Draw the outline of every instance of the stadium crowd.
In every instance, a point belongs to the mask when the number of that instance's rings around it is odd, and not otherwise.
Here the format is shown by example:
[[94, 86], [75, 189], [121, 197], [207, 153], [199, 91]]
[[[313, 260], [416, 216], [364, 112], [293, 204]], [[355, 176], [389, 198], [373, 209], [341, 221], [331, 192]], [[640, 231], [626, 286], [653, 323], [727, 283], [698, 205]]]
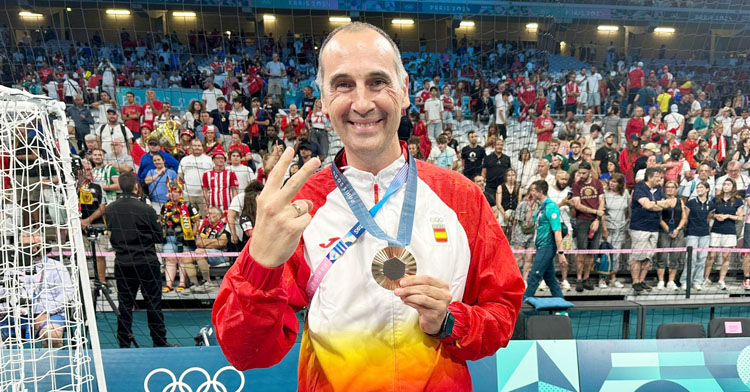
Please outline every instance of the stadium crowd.
[[[750, 217], [744, 213], [750, 181], [750, 98], [738, 86], [747, 86], [747, 73], [740, 68], [705, 72], [690, 67], [646, 66], [641, 59], [619, 54], [611, 44], [602, 63], [564, 72], [550, 72], [546, 52], [514, 42], [468, 43], [464, 37], [443, 53], [428, 53], [420, 42], [420, 52], [403, 54], [414, 104], [403, 116], [398, 134], [415, 157], [464, 174], [482, 188], [514, 250], [533, 250], [539, 202], [530, 196], [529, 185], [543, 179], [549, 186], [548, 197], [560, 207], [561, 219], [569, 234], [564, 239], [564, 249], [599, 249], [604, 241], [614, 248], [644, 249], [644, 253], [616, 256], [606, 272], [594, 268], [594, 255], [578, 255], [570, 267], [560, 265], [562, 290], [624, 287], [617, 275], [629, 270], [635, 292], [679, 290], [690, 278], [698, 291], [712, 284], [713, 264], [722, 258], [716, 287], [726, 289], [730, 255], [723, 252], [696, 252], [691, 278], [683, 273], [685, 253], [656, 253], [655, 248], [681, 247], [750, 248], [750, 239], [743, 236]], [[321, 105], [314, 79], [316, 37], [261, 38], [255, 46], [243, 46], [238, 35], [194, 32], [184, 46], [175, 35], [148, 34], [133, 38], [123, 29], [118, 46], [105, 43], [96, 34], [89, 43], [71, 43], [68, 50], [46, 52], [44, 43], [57, 38], [46, 33], [6, 45], [1, 64], [3, 82], [66, 102], [71, 148], [85, 159], [79, 188], [83, 228], [101, 222], [104, 206], [117, 198], [120, 173], [136, 172], [145, 198], [159, 215], [166, 235], [163, 251], [168, 254], [191, 250], [205, 257], [165, 257], [165, 292], [204, 293], [217, 289], [209, 269], [232, 262], [220, 252], [241, 250], [252, 233], [256, 197], [284, 147], [294, 147], [299, 159], [287, 169], [290, 175], [315, 155], [328, 165], [340, 144]], [[118, 103], [119, 92], [134, 88], [201, 87], [202, 95], [181, 112], [149, 90], [142, 104], [130, 92]], [[743, 256], [744, 289], [750, 290], [750, 255]], [[531, 254], [517, 254], [525, 279], [531, 266]], [[594, 61], [594, 49], [580, 44], [581, 60]], [[35, 159], [26, 142], [16, 152], [18, 158]], [[655, 266], [659, 282], [653, 288], [644, 277]], [[105, 281], [105, 258], [100, 259], [99, 275]], [[209, 58], [194, 56], [185, 53], [211, 53]]]

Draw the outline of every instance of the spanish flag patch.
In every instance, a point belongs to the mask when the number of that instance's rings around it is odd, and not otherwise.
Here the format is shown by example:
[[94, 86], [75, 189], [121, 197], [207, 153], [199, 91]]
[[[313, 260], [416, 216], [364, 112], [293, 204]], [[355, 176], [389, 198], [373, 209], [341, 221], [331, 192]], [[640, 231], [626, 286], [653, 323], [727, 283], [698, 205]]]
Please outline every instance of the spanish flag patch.
[[446, 228], [444, 221], [442, 217], [432, 217], [430, 220], [433, 229], [433, 233], [435, 241], [439, 243], [448, 243], [448, 238]]

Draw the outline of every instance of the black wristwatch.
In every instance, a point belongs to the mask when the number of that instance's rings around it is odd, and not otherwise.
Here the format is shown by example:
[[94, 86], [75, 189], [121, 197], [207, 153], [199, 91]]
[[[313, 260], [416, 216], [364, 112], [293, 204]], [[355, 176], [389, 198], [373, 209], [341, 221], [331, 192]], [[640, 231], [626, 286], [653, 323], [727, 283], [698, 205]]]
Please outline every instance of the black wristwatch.
[[426, 334], [429, 336], [439, 339], [444, 339], [448, 337], [452, 334], [455, 318], [449, 310], [447, 310], [446, 315], [441, 326], [440, 330], [435, 334]]
[[558, 251], [557, 254], [559, 255], [563, 255], [564, 253], [564, 251]]

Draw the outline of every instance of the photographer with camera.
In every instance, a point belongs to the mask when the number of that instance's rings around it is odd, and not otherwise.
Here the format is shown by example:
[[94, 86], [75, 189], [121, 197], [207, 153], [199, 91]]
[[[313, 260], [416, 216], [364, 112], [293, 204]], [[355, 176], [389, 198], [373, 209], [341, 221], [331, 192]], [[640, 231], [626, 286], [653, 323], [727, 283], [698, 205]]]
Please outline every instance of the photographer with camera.
[[[107, 249], [108, 241], [107, 237], [103, 232], [104, 225], [103, 216], [106, 206], [106, 201], [104, 193], [101, 186], [93, 182], [94, 178], [93, 173], [93, 165], [87, 158], [82, 161], [81, 179], [79, 183], [78, 190], [81, 229], [85, 235], [96, 235], [96, 246], [98, 250], [102, 250]], [[106, 261], [104, 256], [96, 256], [98, 279], [106, 285]], [[90, 241], [84, 241], [84, 244], [86, 252], [92, 252]]]
[[[66, 306], [73, 299], [74, 289], [69, 272], [59, 261], [44, 256], [41, 250], [41, 238], [36, 234], [22, 234], [20, 240], [19, 252], [13, 267], [3, 271], [3, 277], [0, 281], [0, 334], [3, 338], [10, 337], [24, 340], [39, 339], [43, 347], [62, 347], [66, 320]], [[2, 284], [7, 284], [11, 280], [18, 280], [17, 290], [6, 289]], [[22, 336], [14, 335], [19, 323]]]
[[115, 252], [115, 273], [119, 311], [117, 335], [118, 342], [121, 348], [128, 348], [133, 340], [132, 331], [132, 314], [139, 288], [146, 302], [148, 323], [154, 347], [172, 346], [167, 343], [165, 326], [161, 307], [162, 295], [161, 289], [160, 266], [154, 245], [164, 241], [163, 231], [158, 222], [156, 212], [138, 198], [138, 178], [132, 173], [123, 173], [118, 179], [122, 195], [113, 203], [107, 206], [104, 216], [111, 238], [111, 244]]
[[[164, 253], [181, 253], [185, 251], [193, 251], [195, 247], [195, 239], [200, 220], [199, 210], [183, 198], [183, 183], [178, 180], [168, 182], [168, 201], [163, 204], [160, 214], [165, 231]], [[186, 293], [186, 273], [184, 265], [192, 262], [192, 258], [165, 257], [165, 278], [166, 282], [162, 289], [163, 294], [174, 290], [178, 293]], [[179, 286], [173, 288], [173, 281], [179, 265]], [[192, 284], [198, 285], [197, 278]]]

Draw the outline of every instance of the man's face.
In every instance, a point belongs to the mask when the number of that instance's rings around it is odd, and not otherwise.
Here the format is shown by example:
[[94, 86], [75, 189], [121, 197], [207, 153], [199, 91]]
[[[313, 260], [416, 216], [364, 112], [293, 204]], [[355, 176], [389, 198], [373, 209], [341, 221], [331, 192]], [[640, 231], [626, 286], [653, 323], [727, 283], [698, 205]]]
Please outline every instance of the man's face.
[[129, 105], [134, 103], [134, 95], [129, 93], [130, 94], [126, 94], [126, 99]]
[[447, 143], [438, 143], [438, 147], [441, 152], [445, 151], [446, 147], [447, 147]]
[[737, 165], [733, 166], [728, 169], [728, 176], [731, 178], [738, 178], [740, 173], [740, 167]]
[[80, 97], [76, 96], [74, 99], [74, 103], [76, 107], [81, 107], [83, 104], [83, 99]]
[[593, 117], [593, 111], [589, 109], [590, 110], [586, 110], [585, 114], [585, 118], [588, 120], [591, 120]]
[[98, 144], [96, 140], [86, 140], [85, 143], [87, 147], [87, 150], [91, 151], [92, 150], [98, 147]]
[[84, 159], [83, 162], [82, 166], [83, 172], [83, 178], [86, 180], [92, 180], [93, 178], [93, 171], [91, 163], [88, 160]]
[[107, 111], [107, 118], [110, 124], [113, 124], [117, 122], [118, 120], [118, 116], [116, 112]]
[[471, 144], [476, 144], [478, 140], [478, 137], [476, 133], [470, 133], [468, 137], [470, 145]]
[[154, 144], [155, 143], [149, 143], [148, 146], [149, 152], [153, 153], [157, 153], [160, 149], [160, 145], [158, 143]]
[[588, 169], [583, 169], [579, 168], [578, 170], [578, 174], [581, 181], [588, 181], [589, 177], [590, 174]]
[[91, 155], [91, 158], [94, 164], [97, 165], [103, 163], [104, 157], [102, 151], [98, 150], [94, 150]]
[[538, 192], [536, 188], [536, 186], [532, 185], [529, 188], [529, 193], [533, 201], [534, 200], [540, 200], [541, 194], [541, 192]]
[[551, 168], [556, 170], [560, 168], [562, 164], [562, 161], [560, 157], [556, 155], [552, 157]]
[[501, 154], [503, 151], [504, 146], [504, 142], [501, 140], [497, 140], [495, 143], [495, 153], [497, 154]]
[[201, 122], [203, 125], [207, 125], [210, 124], [211, 117], [210, 116], [207, 112], [203, 112], [200, 116]]
[[294, 116], [298, 115], [297, 114], [297, 106], [294, 104], [293, 104], [289, 106], [289, 110], [291, 115]]
[[431, 89], [430, 92], [430, 96], [433, 98], [437, 98], [438, 94], [437, 89]]
[[182, 195], [181, 191], [175, 189], [169, 192], [170, 200], [174, 201], [178, 201], [182, 196]]
[[153, 90], [149, 90], [146, 92], [146, 96], [149, 101], [151, 101], [155, 100], [155, 92]]
[[548, 172], [549, 166], [548, 162], [545, 160], [543, 159], [539, 161], [538, 166], [538, 170], [540, 175], [546, 176], [547, 172]]
[[643, 109], [641, 107], [637, 107], [635, 111], [635, 116], [638, 117], [642, 117], [643, 115]]
[[698, 178], [703, 181], [705, 181], [710, 177], [711, 171], [710, 167], [707, 165], [703, 165], [699, 168], [698, 173]]
[[237, 166], [241, 164], [241, 156], [239, 153], [235, 153], [233, 152], [230, 156], [231, 164], [235, 166]]
[[191, 143], [191, 151], [194, 156], [199, 156], [203, 154], [203, 146], [199, 139], [194, 139]]
[[162, 106], [163, 106], [163, 111], [170, 112], [171, 112], [171, 105], [172, 104], [164, 102]]
[[312, 96], [312, 88], [308, 87], [305, 87], [304, 89], [304, 93], [306, 97], [311, 98]]
[[485, 190], [486, 180], [480, 175], [479, 175], [474, 178], [475, 185], [476, 183], [480, 188], [483, 192]]
[[274, 62], [278, 62], [279, 58], [279, 57], [277, 53], [273, 53], [272, 58], [272, 59]]
[[213, 157], [214, 168], [219, 171], [223, 170], [226, 162], [224, 156], [220, 155], [217, 155]]
[[584, 161], [591, 162], [592, 158], [592, 152], [591, 150], [587, 148], [586, 150], [585, 148], [582, 154], [582, 157]]
[[210, 223], [215, 225], [215, 224], [219, 222], [222, 217], [221, 213], [218, 209], [214, 208], [210, 208], [209, 211], [208, 216]]
[[322, 95], [324, 112], [328, 113], [334, 128], [349, 151], [370, 154], [387, 151], [395, 143], [402, 110], [408, 108], [410, 104], [407, 91], [408, 79], [399, 80], [394, 65], [394, 53], [389, 43], [375, 31], [365, 30], [357, 32], [344, 32], [334, 35], [322, 55], [322, 64], [324, 69]]
[[562, 190], [563, 189], [567, 186], [569, 177], [568, 176], [566, 172], [562, 171], [558, 171], [556, 175], [556, 181], [558, 190]]
[[308, 149], [306, 148], [302, 148], [304, 149], [300, 149], [300, 155], [304, 160], [308, 160], [312, 156], [312, 152]]
[[580, 145], [576, 144], [572, 144], [570, 147], [572, 153], [577, 156], [578, 155], [580, 154]]

